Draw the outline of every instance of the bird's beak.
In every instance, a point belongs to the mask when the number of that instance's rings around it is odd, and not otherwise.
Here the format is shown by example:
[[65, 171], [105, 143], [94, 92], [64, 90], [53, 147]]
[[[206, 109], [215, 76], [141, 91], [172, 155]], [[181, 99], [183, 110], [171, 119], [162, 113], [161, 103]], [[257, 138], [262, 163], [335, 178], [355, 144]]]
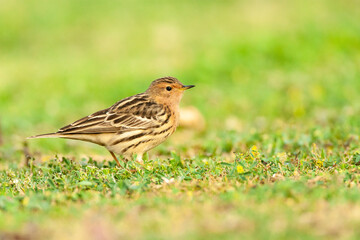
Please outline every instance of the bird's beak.
[[184, 85], [184, 87], [183, 85], [181, 89], [184, 90], [185, 90], [195, 87], [195, 85]]

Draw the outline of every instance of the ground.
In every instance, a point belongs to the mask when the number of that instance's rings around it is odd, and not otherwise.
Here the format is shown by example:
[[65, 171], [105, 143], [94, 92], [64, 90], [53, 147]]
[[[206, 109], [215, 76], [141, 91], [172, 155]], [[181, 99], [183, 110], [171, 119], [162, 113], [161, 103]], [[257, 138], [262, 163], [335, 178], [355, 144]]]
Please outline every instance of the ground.
[[[360, 8], [356, 1], [225, 1], [170, 2], [128, 1], [92, 1], [4, 1], [0, 10], [0, 134], [0, 239], [135, 239], [340, 239], [358, 239], [360, 235], [360, 138], [360, 80]], [[77, 119], [109, 106], [122, 98], [144, 91], [153, 79], [169, 75], [174, 76], [185, 84], [196, 84], [194, 88], [185, 93], [181, 106], [197, 108], [205, 119], [205, 127], [181, 126], [170, 139], [146, 155], [144, 167], [132, 160], [119, 169], [106, 150], [92, 144], [60, 139], [25, 140], [27, 136], [53, 131]]]

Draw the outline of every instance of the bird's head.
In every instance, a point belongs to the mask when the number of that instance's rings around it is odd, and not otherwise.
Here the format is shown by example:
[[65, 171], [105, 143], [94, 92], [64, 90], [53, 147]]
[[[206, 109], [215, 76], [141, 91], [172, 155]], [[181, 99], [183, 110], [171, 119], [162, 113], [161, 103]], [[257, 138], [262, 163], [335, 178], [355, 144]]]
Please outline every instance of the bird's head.
[[163, 77], [165, 78], [160, 78], [153, 81], [147, 90], [146, 93], [157, 102], [160, 103], [168, 105], [177, 105], [179, 104], [182, 97], [184, 91], [196, 86], [192, 85], [184, 85], [177, 79], [173, 77]]

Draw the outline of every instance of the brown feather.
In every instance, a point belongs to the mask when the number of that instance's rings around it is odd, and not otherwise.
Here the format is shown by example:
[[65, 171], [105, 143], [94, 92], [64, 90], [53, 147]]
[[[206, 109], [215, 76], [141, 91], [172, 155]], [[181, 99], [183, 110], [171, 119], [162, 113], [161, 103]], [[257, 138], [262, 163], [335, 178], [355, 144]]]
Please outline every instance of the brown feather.
[[104, 146], [110, 151], [130, 157], [134, 153], [140, 155], [158, 145], [174, 132], [178, 123], [179, 105], [185, 86], [175, 78], [169, 77], [154, 80], [146, 92], [122, 99], [109, 108], [98, 111], [61, 128], [55, 133], [45, 134], [34, 136], [29, 138], [39, 138], [56, 137], [80, 140], [96, 143]]

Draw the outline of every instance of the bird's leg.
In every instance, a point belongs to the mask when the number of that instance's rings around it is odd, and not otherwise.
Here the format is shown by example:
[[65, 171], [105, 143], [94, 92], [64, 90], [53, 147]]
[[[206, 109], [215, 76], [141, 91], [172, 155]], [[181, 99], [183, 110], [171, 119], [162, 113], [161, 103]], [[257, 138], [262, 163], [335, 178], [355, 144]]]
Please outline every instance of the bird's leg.
[[145, 163], [144, 162], [142, 158], [142, 154], [137, 154], [136, 159], [137, 162], [141, 164]]
[[112, 156], [116, 162], [119, 167], [123, 167], [119, 164], [121, 163], [119, 161], [113, 152], [109, 151]]

